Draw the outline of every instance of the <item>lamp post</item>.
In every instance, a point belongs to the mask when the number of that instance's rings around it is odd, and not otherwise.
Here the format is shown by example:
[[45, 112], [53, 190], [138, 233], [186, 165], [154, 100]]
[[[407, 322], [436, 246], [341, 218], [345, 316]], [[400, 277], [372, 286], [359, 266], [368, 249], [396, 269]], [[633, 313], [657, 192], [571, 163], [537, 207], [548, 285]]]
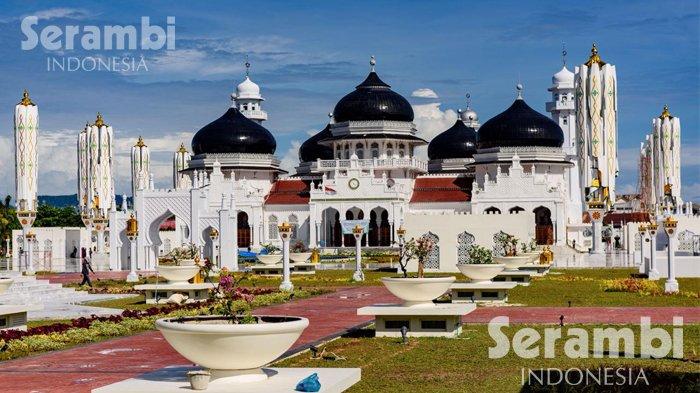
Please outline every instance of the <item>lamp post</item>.
[[646, 263], [644, 255], [644, 244], [646, 240], [646, 225], [640, 224], [638, 228], [638, 231], [640, 235], [640, 257], [641, 269], [641, 273], [648, 275], [649, 271], [648, 265]]
[[291, 292], [294, 288], [290, 278], [290, 251], [289, 247], [290, 239], [292, 231], [292, 226], [287, 222], [283, 222], [278, 226], [279, 234], [282, 240], [283, 245], [282, 249], [283, 253], [283, 279], [280, 285], [279, 289], [282, 291]]
[[353, 280], [358, 282], [360, 281], [364, 281], [364, 274], [362, 270], [361, 259], [361, 241], [363, 234], [363, 227], [358, 224], [352, 229], [353, 235], [355, 238], [355, 250], [356, 254], [355, 256], [356, 268], [353, 274]]
[[126, 234], [130, 242], [130, 272], [127, 277], [126, 282], [138, 282], [139, 280], [138, 274], [135, 272], [136, 264], [137, 252], [136, 247], [137, 249], [138, 227], [138, 222], [132, 213], [127, 222]]
[[678, 221], [669, 215], [663, 223], [664, 229], [668, 236], [668, 253], [667, 257], [668, 263], [668, 277], [665, 286], [665, 293], [675, 293], [679, 291], [679, 286], [676, 280], [675, 275], [675, 238], [677, 234], [676, 230]]
[[601, 201], [597, 200], [592, 201], [588, 202], [588, 209], [591, 219], [593, 235], [591, 253], [594, 254], [599, 254], [604, 253], [602, 246], [602, 228], [603, 214], [605, 207], [605, 203]]
[[218, 257], [217, 252], [218, 248], [217, 241], [219, 237], [219, 232], [216, 228], [211, 228], [209, 232], [209, 236], [212, 241], [212, 261], [213, 265], [219, 267], [218, 261], [217, 259]]
[[660, 274], [657, 268], [656, 261], [656, 238], [658, 226], [655, 222], [651, 222], [647, 227], [649, 233], [650, 241], [650, 265], [648, 273], [648, 278], [652, 280], [657, 280], [660, 278]]

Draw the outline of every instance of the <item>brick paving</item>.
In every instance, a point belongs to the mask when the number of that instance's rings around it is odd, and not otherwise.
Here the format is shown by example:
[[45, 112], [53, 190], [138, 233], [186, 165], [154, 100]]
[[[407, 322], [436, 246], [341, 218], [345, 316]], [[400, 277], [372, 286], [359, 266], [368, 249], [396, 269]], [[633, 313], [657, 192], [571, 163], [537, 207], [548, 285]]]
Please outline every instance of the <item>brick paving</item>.
[[[88, 392], [92, 389], [109, 384], [170, 365], [183, 365], [189, 363], [168, 345], [159, 332], [154, 331], [136, 335], [1, 363], [0, 368], [0, 391], [9, 393], [20, 392]], [[256, 313], [306, 316], [310, 321], [310, 325], [292, 348], [297, 350], [317, 341], [340, 334], [353, 327], [370, 322], [371, 318], [356, 315], [356, 308], [375, 303], [389, 303], [397, 300], [382, 287], [342, 288], [333, 293], [321, 296], [258, 309]], [[653, 323], [669, 323], [674, 315], [683, 316], [685, 323], [700, 323], [700, 315], [695, 308], [687, 307], [654, 308], [632, 307], [627, 308], [617, 307], [482, 307], [463, 317], [465, 323], [484, 323], [496, 316], [509, 316], [512, 323], [559, 323], [559, 315], [565, 315], [564, 323], [639, 323], [639, 316], [651, 316]]]

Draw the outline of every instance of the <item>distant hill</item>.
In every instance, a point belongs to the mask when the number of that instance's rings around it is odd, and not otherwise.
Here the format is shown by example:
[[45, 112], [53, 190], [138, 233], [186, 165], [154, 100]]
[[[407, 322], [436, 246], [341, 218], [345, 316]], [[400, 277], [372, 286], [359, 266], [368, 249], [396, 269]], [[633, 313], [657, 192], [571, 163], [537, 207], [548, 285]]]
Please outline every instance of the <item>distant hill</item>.
[[[78, 199], [77, 194], [72, 194], [70, 195], [42, 195], [38, 196], [39, 203], [59, 207], [64, 207], [68, 206], [77, 207], [78, 203]], [[116, 195], [116, 199], [117, 207], [121, 206], [122, 200], [122, 195]], [[131, 198], [127, 198], [127, 202], [131, 205]]]

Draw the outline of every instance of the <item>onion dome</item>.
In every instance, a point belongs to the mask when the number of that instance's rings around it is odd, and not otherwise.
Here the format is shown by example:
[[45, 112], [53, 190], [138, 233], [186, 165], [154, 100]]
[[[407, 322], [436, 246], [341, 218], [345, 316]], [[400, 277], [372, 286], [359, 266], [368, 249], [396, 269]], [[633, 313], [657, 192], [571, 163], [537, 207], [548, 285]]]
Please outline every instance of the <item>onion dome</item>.
[[250, 80], [249, 76], [246, 76], [244, 81], [237, 85], [236, 90], [236, 94], [235, 98], [240, 99], [262, 99], [262, 96], [260, 94], [260, 87], [255, 83]]
[[430, 160], [442, 159], [471, 158], [476, 151], [476, 146], [477, 132], [473, 127], [469, 127], [459, 118], [453, 126], [433, 138], [428, 147], [428, 156]]
[[518, 97], [508, 109], [492, 118], [482, 125], [479, 131], [477, 139], [477, 148], [482, 149], [496, 147], [521, 146], [561, 147], [564, 141], [564, 134], [559, 125], [548, 117], [539, 113], [526, 104], [521, 95], [522, 87], [519, 83], [518, 88]]
[[383, 120], [404, 121], [409, 122], [413, 121], [414, 115], [413, 109], [407, 100], [399, 94], [391, 90], [390, 86], [381, 80], [374, 69], [375, 60], [373, 56], [370, 65], [371, 63], [371, 71], [364, 81], [352, 92], [343, 97], [336, 105], [333, 114], [336, 122], [374, 120]]
[[207, 153], [243, 153], [274, 154], [276, 147], [276, 141], [272, 134], [263, 126], [247, 118], [237, 108], [230, 108], [221, 117], [205, 126], [196, 133], [192, 140], [192, 149], [195, 155]]
[[318, 142], [324, 139], [330, 138], [332, 134], [329, 123], [324, 129], [308, 139], [300, 146], [299, 153], [299, 158], [300, 162], [310, 162], [318, 160], [316, 159], [327, 160], [333, 160], [333, 148], [329, 146], [319, 144]]
[[560, 71], [553, 75], [552, 80], [553, 84], [556, 86], [564, 84], [569, 85], [573, 85], [574, 81], [574, 73], [570, 71], [564, 66]]

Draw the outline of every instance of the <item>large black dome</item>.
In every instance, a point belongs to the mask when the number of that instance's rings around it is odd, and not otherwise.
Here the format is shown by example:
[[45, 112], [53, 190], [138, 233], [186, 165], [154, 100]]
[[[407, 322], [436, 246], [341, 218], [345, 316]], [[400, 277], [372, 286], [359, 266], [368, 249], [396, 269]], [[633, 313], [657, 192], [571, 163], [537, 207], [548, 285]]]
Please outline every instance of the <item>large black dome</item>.
[[319, 141], [332, 136], [329, 123], [323, 130], [308, 139], [300, 146], [299, 155], [300, 162], [308, 162], [315, 161], [318, 159], [325, 160], [329, 160], [333, 159], [333, 148], [329, 146], [318, 144]]
[[433, 138], [428, 147], [428, 156], [430, 160], [441, 159], [467, 158], [471, 158], [476, 151], [476, 147], [477, 131], [472, 127], [466, 126], [462, 120], [458, 119], [452, 127]]
[[564, 141], [564, 133], [557, 123], [528, 106], [523, 99], [519, 98], [507, 109], [489, 120], [480, 127], [477, 138], [477, 147], [480, 149], [496, 147], [519, 146], [530, 146], [561, 147]]
[[195, 155], [206, 153], [245, 153], [274, 154], [276, 147], [276, 140], [269, 131], [261, 125], [247, 118], [237, 108], [229, 108], [227, 112], [219, 118], [200, 129], [194, 136], [192, 140], [192, 149]]
[[333, 115], [336, 122], [371, 120], [413, 121], [414, 115], [413, 109], [407, 100], [399, 94], [391, 90], [389, 85], [383, 82], [373, 70], [362, 83], [356, 87], [356, 90], [346, 95], [336, 104]]

